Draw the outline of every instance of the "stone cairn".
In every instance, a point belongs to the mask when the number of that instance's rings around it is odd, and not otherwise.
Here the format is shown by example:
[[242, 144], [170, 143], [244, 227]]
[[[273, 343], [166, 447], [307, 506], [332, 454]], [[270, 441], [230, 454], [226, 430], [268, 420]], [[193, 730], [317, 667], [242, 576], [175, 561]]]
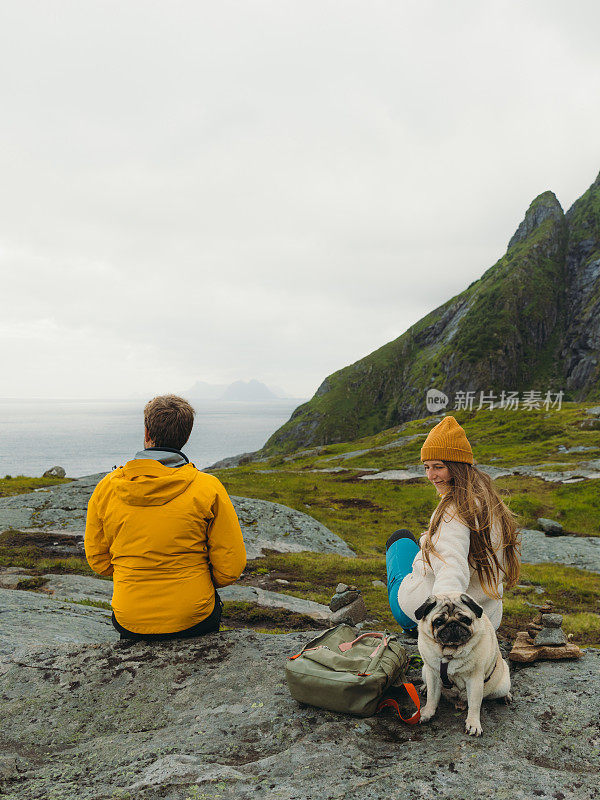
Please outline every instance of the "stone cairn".
[[580, 648], [569, 641], [562, 630], [563, 616], [554, 612], [552, 605], [540, 607], [538, 618], [528, 626], [527, 631], [522, 631], [517, 634], [516, 640], [508, 657], [514, 661], [528, 663], [538, 659], [549, 660], [580, 658], [583, 654]]
[[332, 627], [341, 623], [345, 623], [354, 626], [365, 620], [367, 615], [367, 610], [361, 592], [356, 586], [350, 585], [350, 586], [339, 583], [336, 588], [336, 592], [333, 596], [330, 602], [329, 607], [332, 613], [329, 620], [329, 625]]

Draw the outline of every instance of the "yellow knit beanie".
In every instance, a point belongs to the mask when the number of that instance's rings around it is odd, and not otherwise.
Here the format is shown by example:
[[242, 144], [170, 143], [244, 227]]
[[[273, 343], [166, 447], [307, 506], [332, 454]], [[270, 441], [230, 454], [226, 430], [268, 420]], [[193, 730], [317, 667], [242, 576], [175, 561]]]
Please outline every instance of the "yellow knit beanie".
[[464, 430], [453, 416], [447, 415], [430, 431], [421, 450], [421, 460], [444, 460], [464, 462], [474, 464], [473, 453]]

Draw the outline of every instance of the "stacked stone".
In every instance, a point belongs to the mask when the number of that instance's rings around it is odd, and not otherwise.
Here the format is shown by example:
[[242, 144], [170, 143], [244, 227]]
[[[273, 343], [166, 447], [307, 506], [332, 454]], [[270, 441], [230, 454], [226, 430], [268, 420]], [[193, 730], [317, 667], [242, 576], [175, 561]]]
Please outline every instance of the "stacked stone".
[[341, 583], [336, 586], [336, 591], [329, 605], [331, 612], [329, 623], [332, 627], [339, 624], [344, 623], [355, 626], [366, 619], [367, 613], [366, 605], [359, 589], [353, 585], [346, 585]]
[[551, 660], [574, 658], [580, 658], [583, 654], [579, 647], [569, 641], [562, 630], [563, 616], [555, 613], [551, 605], [547, 605], [540, 608], [540, 613], [537, 620], [531, 623], [526, 631], [519, 632], [510, 654], [509, 658], [514, 661], [529, 663], [538, 659]]

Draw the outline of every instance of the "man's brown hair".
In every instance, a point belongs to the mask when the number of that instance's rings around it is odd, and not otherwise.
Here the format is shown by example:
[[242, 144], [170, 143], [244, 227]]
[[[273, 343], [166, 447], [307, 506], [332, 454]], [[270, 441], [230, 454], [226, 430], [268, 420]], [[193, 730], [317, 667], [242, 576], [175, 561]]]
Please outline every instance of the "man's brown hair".
[[155, 447], [168, 447], [180, 450], [188, 440], [192, 430], [195, 412], [191, 405], [184, 399], [175, 395], [156, 396], [146, 404], [144, 411], [144, 420], [149, 439], [153, 442]]

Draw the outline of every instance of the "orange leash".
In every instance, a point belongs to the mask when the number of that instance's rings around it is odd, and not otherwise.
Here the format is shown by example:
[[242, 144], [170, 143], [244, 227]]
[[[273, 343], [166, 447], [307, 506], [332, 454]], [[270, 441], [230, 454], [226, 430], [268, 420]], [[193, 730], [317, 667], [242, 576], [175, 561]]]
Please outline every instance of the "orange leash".
[[381, 700], [377, 708], [377, 712], [387, 708], [391, 708], [397, 713], [401, 720], [409, 724], [416, 724], [420, 719], [420, 707], [421, 705], [419, 696], [413, 684], [411, 683], [402, 683], [403, 686], [416, 707], [416, 710], [411, 717], [405, 718], [402, 716], [397, 698], [401, 695], [395, 691], [396, 687], [389, 691], [387, 696]]

